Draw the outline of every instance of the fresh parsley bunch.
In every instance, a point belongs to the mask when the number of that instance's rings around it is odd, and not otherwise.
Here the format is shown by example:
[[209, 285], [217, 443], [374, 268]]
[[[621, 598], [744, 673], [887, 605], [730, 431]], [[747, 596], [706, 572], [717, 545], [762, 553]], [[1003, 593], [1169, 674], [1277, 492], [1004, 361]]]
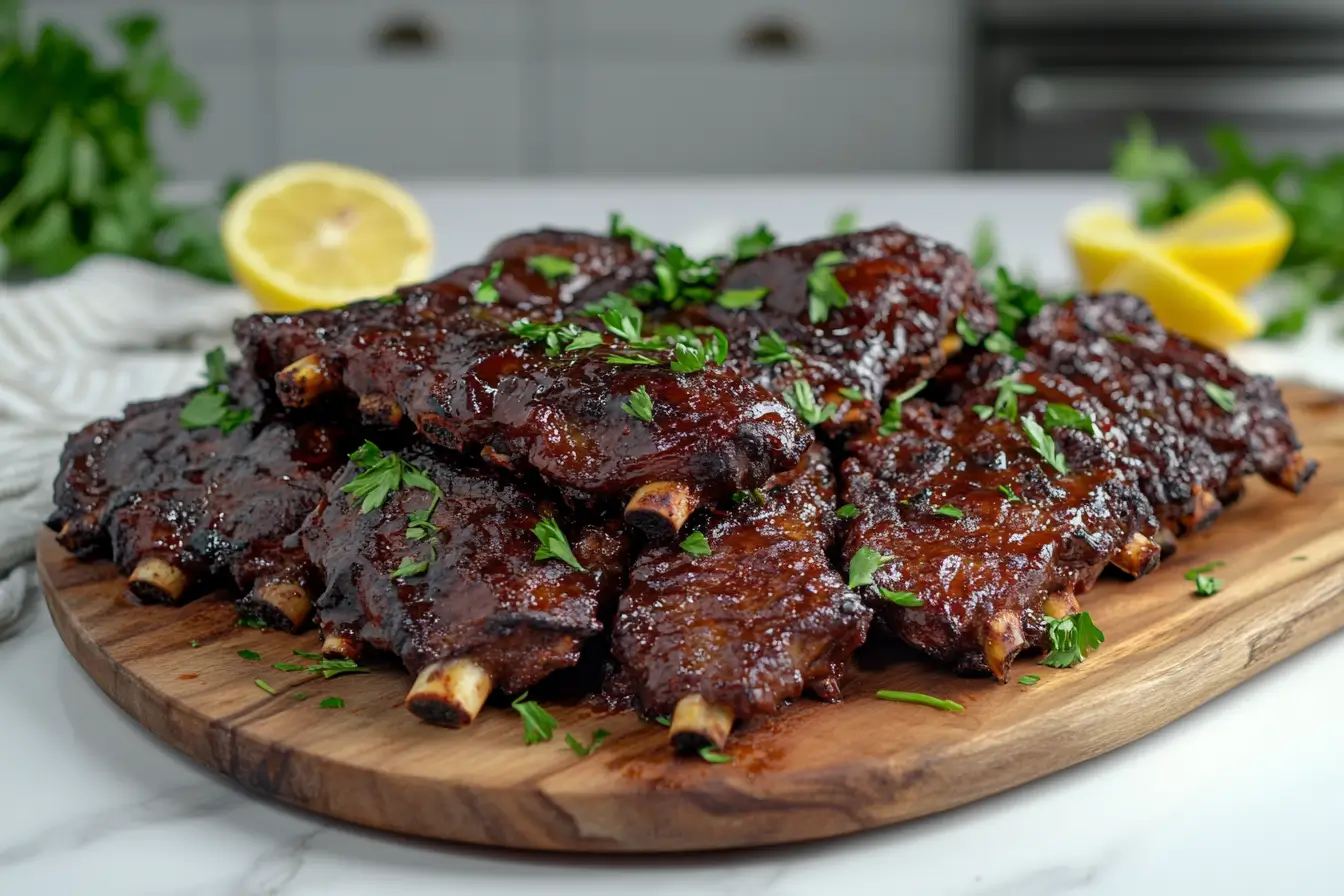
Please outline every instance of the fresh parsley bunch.
[[195, 83], [174, 65], [153, 18], [141, 15], [116, 20], [111, 27], [125, 51], [120, 67], [101, 65], [87, 46], [60, 25], [44, 24], [30, 44], [23, 41], [19, 0], [0, 0], [0, 246], [0, 273], [48, 276], [64, 272], [92, 253], [112, 253], [136, 257], [221, 281], [231, 279], [217, 234], [217, 210], [167, 205], [158, 196], [164, 174], [148, 133], [155, 107], [166, 105], [185, 129], [196, 125], [204, 102]]
[[1344, 153], [1313, 163], [1296, 154], [1281, 153], [1265, 159], [1255, 159], [1241, 134], [1230, 128], [1211, 129], [1207, 139], [1218, 161], [1217, 167], [1201, 172], [1182, 147], [1158, 144], [1151, 122], [1141, 117], [1131, 123], [1128, 139], [1115, 150], [1112, 172], [1116, 177], [1143, 185], [1140, 196], [1139, 221], [1145, 227], [1157, 226], [1186, 213], [1228, 186], [1247, 181], [1260, 185], [1284, 210], [1293, 223], [1293, 240], [1279, 268], [1295, 285], [1287, 308], [1269, 321], [1264, 335], [1271, 338], [1291, 336], [1303, 330], [1313, 306], [1339, 302], [1344, 296]]

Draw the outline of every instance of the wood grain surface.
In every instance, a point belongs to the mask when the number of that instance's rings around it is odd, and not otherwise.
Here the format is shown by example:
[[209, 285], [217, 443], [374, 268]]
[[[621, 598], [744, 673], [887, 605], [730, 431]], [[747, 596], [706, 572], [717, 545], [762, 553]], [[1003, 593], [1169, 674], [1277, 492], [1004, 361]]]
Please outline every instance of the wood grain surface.
[[[1322, 393], [1291, 388], [1290, 396], [1306, 448], [1323, 466], [1307, 493], [1295, 498], [1256, 482], [1211, 532], [1188, 539], [1159, 571], [1136, 583], [1106, 580], [1082, 600], [1106, 634], [1106, 643], [1079, 667], [1055, 671], [1020, 658], [1010, 685], [959, 677], [917, 658], [867, 649], [838, 706], [802, 699], [775, 718], [747, 727], [730, 742], [731, 765], [670, 756], [662, 727], [627, 714], [603, 714], [579, 703], [550, 706], [561, 726], [552, 742], [525, 747], [518, 715], [505, 704], [491, 705], [470, 728], [454, 732], [420, 723], [401, 706], [410, 679], [396, 666], [330, 679], [270, 668], [316, 646], [315, 637], [239, 628], [227, 594], [211, 595], [179, 608], [133, 605], [124, 594], [124, 581], [108, 563], [77, 563], [44, 531], [39, 540], [39, 563], [51, 614], [68, 649], [104, 691], [149, 730], [193, 758], [257, 791], [322, 814], [373, 827], [442, 839], [523, 848], [593, 852], [703, 850], [817, 839], [885, 825], [964, 804], [1079, 763], [1143, 736], [1344, 626], [1344, 402]], [[917, 691], [960, 701], [967, 711], [957, 714], [874, 699], [878, 688]], [[1197, 599], [1183, 572], [1216, 560], [1225, 586], [1215, 597]], [[588, 759], [577, 757], [562, 741], [567, 730], [585, 742], [599, 726], [612, 734]], [[322, 698], [343, 697], [344, 709], [321, 709]], [[1015, 683], [1024, 673], [1042, 676], [1033, 688]], [[260, 677], [279, 692], [272, 697], [253, 682]], [[243, 649], [258, 652], [261, 662], [241, 658]]]

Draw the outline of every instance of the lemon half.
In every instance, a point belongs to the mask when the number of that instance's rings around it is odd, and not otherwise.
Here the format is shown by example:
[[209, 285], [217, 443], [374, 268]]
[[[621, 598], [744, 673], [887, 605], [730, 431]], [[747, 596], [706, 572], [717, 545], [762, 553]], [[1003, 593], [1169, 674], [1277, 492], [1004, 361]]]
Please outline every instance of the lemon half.
[[1291, 221], [1279, 206], [1255, 184], [1244, 184], [1230, 188], [1159, 231], [1155, 238], [1170, 257], [1231, 293], [1238, 294], [1253, 286], [1276, 268], [1286, 252], [1292, 237]]
[[252, 293], [263, 311], [288, 312], [341, 305], [357, 299], [389, 294], [395, 287], [427, 278], [432, 260], [432, 230], [427, 216], [411, 196], [389, 180], [361, 169], [323, 162], [304, 162], [281, 167], [248, 184], [227, 204], [222, 221], [222, 242], [237, 281]]

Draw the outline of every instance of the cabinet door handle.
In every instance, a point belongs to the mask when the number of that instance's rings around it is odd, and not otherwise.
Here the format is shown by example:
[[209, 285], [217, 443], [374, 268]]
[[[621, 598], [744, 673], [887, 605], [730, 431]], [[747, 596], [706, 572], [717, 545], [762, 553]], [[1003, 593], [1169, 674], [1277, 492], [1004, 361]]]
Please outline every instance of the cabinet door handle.
[[378, 26], [373, 37], [374, 50], [380, 55], [433, 55], [439, 53], [446, 43], [445, 37], [433, 22], [417, 14], [393, 14]]
[[781, 16], [771, 16], [749, 24], [743, 30], [738, 39], [738, 52], [748, 56], [795, 57], [805, 55], [808, 41], [805, 31], [797, 23]]

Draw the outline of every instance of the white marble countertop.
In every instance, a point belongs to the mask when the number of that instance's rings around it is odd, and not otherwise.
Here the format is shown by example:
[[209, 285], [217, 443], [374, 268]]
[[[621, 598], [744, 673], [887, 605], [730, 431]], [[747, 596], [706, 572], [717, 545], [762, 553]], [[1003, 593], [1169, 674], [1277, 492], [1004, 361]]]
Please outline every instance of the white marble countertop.
[[[864, 892], [930, 894], [1338, 893], [1343, 869], [1337, 828], [1344, 805], [1344, 724], [1334, 680], [1344, 661], [1344, 636], [1336, 635], [1135, 745], [1000, 796], [932, 818], [830, 842], [706, 856], [612, 858], [511, 853], [396, 838], [328, 821], [248, 794], [157, 742], [116, 709], [67, 654], [40, 606], [17, 636], [0, 647], [0, 894], [136, 894], [332, 896], [370, 892], [421, 893], [667, 894]], [[866, 223], [892, 219], [963, 244], [977, 219], [997, 220], [1004, 257], [1016, 266], [1027, 260], [1045, 281], [1067, 275], [1067, 263], [1057, 235], [1064, 212], [1076, 202], [1116, 190], [1102, 180], [941, 179], [808, 182], [520, 182], [416, 186], [437, 225], [442, 265], [467, 257], [504, 232], [540, 222], [601, 228], [609, 209], [621, 208], [638, 227], [694, 242], [762, 217], [789, 239], [822, 230], [838, 209], [856, 208]]]

